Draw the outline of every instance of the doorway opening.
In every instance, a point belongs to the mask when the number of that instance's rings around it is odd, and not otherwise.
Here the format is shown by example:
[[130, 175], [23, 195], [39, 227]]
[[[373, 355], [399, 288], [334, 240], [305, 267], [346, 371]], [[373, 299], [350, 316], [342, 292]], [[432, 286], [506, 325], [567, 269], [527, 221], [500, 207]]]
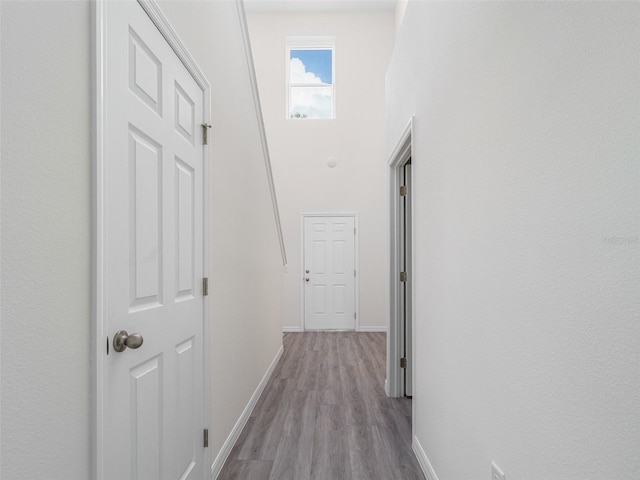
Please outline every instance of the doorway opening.
[[398, 174], [399, 213], [398, 218], [399, 222], [398, 265], [400, 270], [399, 289], [399, 321], [401, 332], [401, 353], [402, 387], [401, 395], [411, 398], [413, 393], [412, 384], [413, 359], [412, 352], [412, 339], [413, 335], [412, 324], [412, 286], [410, 281], [412, 270], [412, 255], [411, 198], [409, 194], [411, 190], [411, 157], [399, 170]]
[[390, 301], [389, 326], [387, 340], [387, 378], [385, 388], [387, 395], [391, 397], [412, 397], [414, 384], [414, 331], [412, 270], [413, 260], [412, 207], [413, 191], [411, 179], [413, 150], [412, 141], [413, 117], [405, 129], [388, 162], [389, 167], [390, 231]]

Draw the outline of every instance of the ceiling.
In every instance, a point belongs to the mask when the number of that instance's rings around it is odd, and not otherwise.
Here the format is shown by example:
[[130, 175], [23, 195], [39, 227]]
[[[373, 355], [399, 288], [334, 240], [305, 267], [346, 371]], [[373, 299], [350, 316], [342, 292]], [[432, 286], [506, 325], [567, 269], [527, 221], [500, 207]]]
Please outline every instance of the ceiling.
[[245, 7], [248, 12], [349, 12], [395, 11], [396, 0], [244, 0]]

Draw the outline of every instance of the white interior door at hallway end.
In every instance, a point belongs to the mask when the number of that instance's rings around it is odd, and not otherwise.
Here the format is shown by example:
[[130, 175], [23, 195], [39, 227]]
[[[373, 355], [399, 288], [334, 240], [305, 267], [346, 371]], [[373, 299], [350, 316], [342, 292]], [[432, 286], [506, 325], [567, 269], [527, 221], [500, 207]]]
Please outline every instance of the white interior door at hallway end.
[[303, 255], [304, 325], [305, 330], [355, 330], [355, 218], [351, 216], [322, 217], [318, 216], [305, 216], [303, 225], [304, 251]]
[[[104, 306], [109, 349], [104, 365], [103, 459], [97, 469], [105, 480], [176, 479], [202, 480], [207, 470], [204, 459], [204, 299], [202, 290], [204, 238], [204, 166], [206, 150], [203, 146], [204, 92], [137, 1], [108, 1], [104, 3], [106, 59], [104, 68], [106, 101], [104, 183], [105, 209], [104, 232]], [[113, 339], [120, 330], [129, 332], [128, 347], [119, 352]]]

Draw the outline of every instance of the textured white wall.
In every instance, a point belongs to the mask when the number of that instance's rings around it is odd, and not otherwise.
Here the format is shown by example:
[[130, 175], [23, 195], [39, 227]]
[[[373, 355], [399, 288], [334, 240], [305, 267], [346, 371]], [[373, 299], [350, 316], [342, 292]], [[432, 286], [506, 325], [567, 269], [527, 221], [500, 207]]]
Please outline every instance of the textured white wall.
[[4, 2], [0, 4], [2, 23], [2, 91], [1, 104], [2, 126], [2, 284], [2, 396], [1, 400], [2, 436], [0, 476], [4, 479], [89, 479], [90, 408], [89, 391], [91, 205], [90, 97], [89, 2]]
[[637, 480], [640, 476], [640, 139], [640, 3], [536, 2], [409, 2], [391, 62], [387, 82], [387, 152], [393, 147], [411, 114], [417, 114], [413, 165], [415, 205], [415, 291], [416, 344], [415, 433], [440, 480], [488, 480], [491, 460], [496, 460], [510, 480]]
[[[285, 275], [284, 327], [300, 327], [302, 267], [300, 263], [300, 212], [359, 212], [359, 251], [360, 327], [386, 327], [388, 306], [388, 247], [385, 216], [386, 192], [383, 123], [384, 101], [384, 77], [393, 42], [394, 17], [392, 12], [380, 13], [331, 13], [292, 14], [250, 13], [249, 25], [275, 180], [282, 216], [282, 222], [290, 269]], [[291, 35], [309, 35], [336, 36], [336, 120], [293, 120], [285, 118], [285, 59], [285, 39]], [[329, 168], [326, 162], [330, 156], [337, 160], [336, 168]]]
[[212, 429], [210, 433], [210, 448], [214, 460], [282, 344], [282, 263], [255, 112], [235, 1], [204, 2], [200, 1], [162, 1], [160, 6], [176, 29], [212, 85], [213, 160], [212, 167], [212, 228], [213, 246], [211, 295], [212, 299]]

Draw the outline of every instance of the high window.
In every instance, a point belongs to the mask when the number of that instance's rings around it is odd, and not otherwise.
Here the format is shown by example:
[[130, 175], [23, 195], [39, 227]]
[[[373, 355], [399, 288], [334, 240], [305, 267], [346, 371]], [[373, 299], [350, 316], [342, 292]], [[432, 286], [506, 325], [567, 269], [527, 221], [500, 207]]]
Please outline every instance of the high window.
[[334, 37], [287, 37], [287, 84], [288, 92], [287, 117], [295, 119], [330, 119], [335, 118], [335, 94], [334, 89], [335, 41]]

